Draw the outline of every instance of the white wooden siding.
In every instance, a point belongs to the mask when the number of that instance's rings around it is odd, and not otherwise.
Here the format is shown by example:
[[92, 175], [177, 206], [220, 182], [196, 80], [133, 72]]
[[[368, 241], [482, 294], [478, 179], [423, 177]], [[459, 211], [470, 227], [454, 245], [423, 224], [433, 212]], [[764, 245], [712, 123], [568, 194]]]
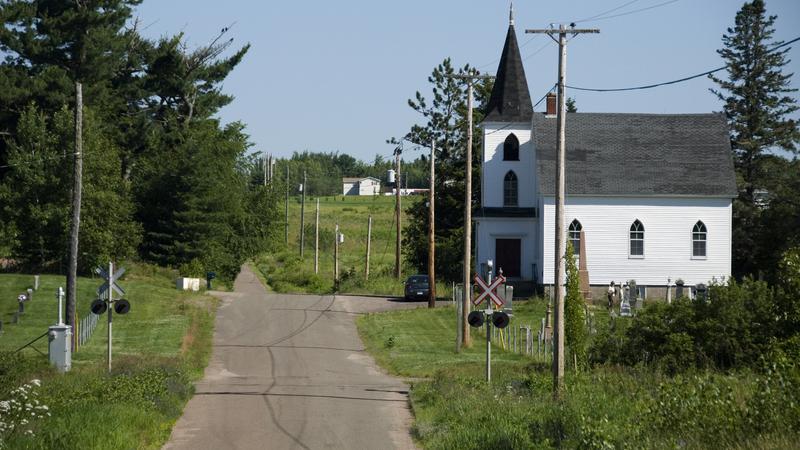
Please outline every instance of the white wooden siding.
[[[713, 278], [729, 277], [731, 270], [731, 237], [732, 211], [730, 199], [701, 198], [570, 197], [566, 200], [564, 232], [575, 218], [581, 222], [584, 232], [590, 284], [607, 284], [613, 280], [618, 282], [633, 279], [640, 285], [666, 285], [667, 277], [683, 279], [686, 284], [708, 283]], [[545, 284], [552, 284], [554, 277], [554, 197], [544, 197], [542, 201], [542, 278]], [[631, 225], [638, 218], [644, 226], [644, 258], [629, 258], [629, 233]], [[692, 229], [699, 219], [707, 226], [707, 257], [703, 259], [692, 258]]]
[[[536, 185], [535, 157], [531, 139], [530, 124], [483, 123], [483, 132], [484, 152], [482, 162], [481, 197], [481, 204], [486, 207], [503, 207], [503, 183], [505, 175], [509, 170], [513, 170], [517, 176], [518, 182], [518, 207], [536, 207]], [[519, 161], [503, 161], [503, 146], [505, 140], [513, 132], [519, 141]]]

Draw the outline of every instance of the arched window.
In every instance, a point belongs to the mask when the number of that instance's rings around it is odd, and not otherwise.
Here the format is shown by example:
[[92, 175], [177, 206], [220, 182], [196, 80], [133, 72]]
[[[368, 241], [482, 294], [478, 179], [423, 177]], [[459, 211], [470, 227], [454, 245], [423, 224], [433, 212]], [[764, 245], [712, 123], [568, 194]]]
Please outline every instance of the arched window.
[[645, 230], [643, 225], [638, 219], [633, 222], [630, 228], [630, 250], [629, 255], [632, 257], [644, 257], [644, 232]]
[[693, 227], [692, 236], [692, 256], [699, 258], [706, 258], [707, 229], [702, 221], [698, 221]]
[[503, 160], [510, 161], [519, 161], [519, 142], [517, 137], [512, 133], [505, 139], [503, 151]]
[[518, 182], [517, 177], [513, 171], [509, 171], [505, 176], [504, 181], [504, 192], [503, 205], [507, 207], [511, 206], [513, 207], [518, 206]]
[[576, 219], [570, 223], [568, 230], [568, 239], [572, 246], [575, 256], [580, 255], [580, 246], [581, 244], [580, 239], [580, 235], [582, 228], [581, 223]]

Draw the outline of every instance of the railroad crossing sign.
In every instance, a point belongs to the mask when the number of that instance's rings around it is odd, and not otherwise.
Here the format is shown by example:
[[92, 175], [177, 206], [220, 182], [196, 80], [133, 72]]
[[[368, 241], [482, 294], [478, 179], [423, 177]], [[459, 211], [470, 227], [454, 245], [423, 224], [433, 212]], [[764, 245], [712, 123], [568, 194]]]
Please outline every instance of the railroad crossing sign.
[[108, 290], [110, 281], [112, 290], [120, 295], [125, 295], [124, 289], [116, 283], [116, 280], [120, 278], [125, 272], [125, 268], [120, 268], [113, 273], [110, 278], [108, 271], [101, 267], [95, 267], [95, 273], [101, 277], [106, 280], [97, 290], [97, 295], [101, 296], [105, 295]]
[[500, 295], [496, 293], [496, 289], [502, 284], [505, 283], [506, 279], [503, 275], [499, 275], [489, 284], [485, 281], [476, 273], [474, 280], [479, 288], [481, 288], [482, 292], [473, 302], [474, 305], [479, 305], [488, 297], [495, 306], [500, 307], [506, 303]]

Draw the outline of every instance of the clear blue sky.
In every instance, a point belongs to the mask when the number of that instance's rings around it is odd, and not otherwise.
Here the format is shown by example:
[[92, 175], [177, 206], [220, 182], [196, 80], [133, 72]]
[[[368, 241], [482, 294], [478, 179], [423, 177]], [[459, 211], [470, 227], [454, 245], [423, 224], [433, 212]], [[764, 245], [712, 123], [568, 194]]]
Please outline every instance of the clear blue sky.
[[[417, 89], [428, 95], [427, 75], [447, 56], [459, 67], [469, 63], [494, 75], [508, 24], [509, 1], [439, 0], [368, 1], [364, 0], [321, 1], [189, 0], [147, 0], [136, 10], [148, 37], [185, 32], [190, 49], [210, 42], [222, 28], [235, 23], [230, 33], [236, 46], [252, 43], [251, 51], [224, 84], [224, 91], [237, 98], [219, 114], [224, 122], [239, 120], [246, 123], [255, 150], [288, 157], [293, 151], [340, 151], [370, 162], [377, 153], [390, 157], [392, 149], [384, 140], [401, 135], [422, 119], [406, 105]], [[736, 0], [559, 0], [538, 1], [514, 1], [516, 29], [533, 102], [539, 99], [557, 79], [557, 47], [547, 36], [524, 35], [524, 30], [585, 19], [621, 6], [606, 16], [633, 13], [607, 19], [583, 22], [579, 26], [601, 28], [601, 34], [579, 36], [568, 44], [568, 85], [603, 88], [636, 86], [680, 78], [724, 65], [714, 50], [721, 47], [721, 38], [743, 2]], [[708, 90], [714, 84], [705, 77], [676, 85], [626, 93], [594, 93], [570, 91], [581, 112], [697, 113], [721, 110], [721, 104]], [[775, 38], [788, 41], [800, 35], [800, 0], [766, 0], [768, 12], [777, 16]], [[796, 73], [791, 85], [800, 88], [800, 42], [793, 44], [786, 72]], [[668, 3], [645, 11], [632, 12], [664, 3]]]

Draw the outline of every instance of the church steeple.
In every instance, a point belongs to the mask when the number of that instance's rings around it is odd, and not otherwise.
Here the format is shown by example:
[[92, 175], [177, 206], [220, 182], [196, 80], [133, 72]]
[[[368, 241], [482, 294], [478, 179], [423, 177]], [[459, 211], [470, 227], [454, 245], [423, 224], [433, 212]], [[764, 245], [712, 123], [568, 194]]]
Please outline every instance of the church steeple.
[[529, 122], [533, 114], [533, 109], [514, 28], [513, 4], [509, 14], [509, 26], [499, 65], [497, 71], [494, 86], [486, 110], [484, 121], [499, 122]]

